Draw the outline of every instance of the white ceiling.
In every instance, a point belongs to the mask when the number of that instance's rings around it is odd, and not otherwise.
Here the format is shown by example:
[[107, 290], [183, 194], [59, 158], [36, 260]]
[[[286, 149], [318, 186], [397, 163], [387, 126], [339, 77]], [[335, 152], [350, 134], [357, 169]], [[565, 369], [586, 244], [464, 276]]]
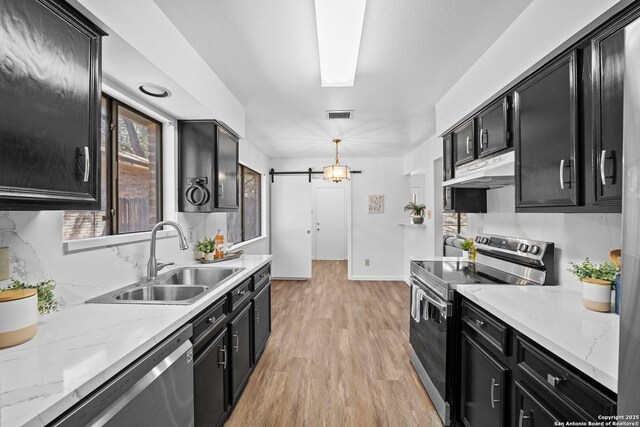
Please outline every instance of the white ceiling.
[[[345, 142], [341, 146], [341, 157], [399, 156], [406, 153], [435, 132], [435, 104], [526, 7], [532, 0], [368, 0], [354, 88], [321, 88], [313, 0], [279, 0], [275, 1], [237, 0], [192, 0], [188, 1], [154, 0], [157, 4], [219, 77], [246, 108], [246, 138], [272, 158], [330, 156], [334, 149], [331, 139], [340, 136]], [[346, 121], [329, 121], [324, 118], [326, 109], [354, 109], [356, 118]]]

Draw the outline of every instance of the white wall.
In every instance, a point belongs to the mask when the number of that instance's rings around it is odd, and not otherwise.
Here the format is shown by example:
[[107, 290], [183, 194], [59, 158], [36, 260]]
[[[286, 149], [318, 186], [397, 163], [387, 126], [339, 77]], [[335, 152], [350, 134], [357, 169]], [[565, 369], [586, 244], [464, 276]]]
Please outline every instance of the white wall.
[[[408, 189], [403, 171], [403, 158], [375, 158], [341, 159], [341, 163], [348, 165], [354, 170], [363, 170], [362, 175], [353, 175], [351, 183], [352, 235], [352, 244], [351, 253], [353, 262], [351, 271], [353, 280], [402, 280], [404, 260], [403, 230], [398, 222], [407, 221], [402, 209], [408, 198]], [[271, 159], [270, 164], [277, 171], [306, 170], [310, 167], [317, 171], [332, 161], [331, 157], [317, 159]], [[368, 214], [368, 194], [383, 194], [385, 198], [384, 214]], [[365, 258], [370, 260], [370, 266], [363, 265]], [[271, 185], [277, 185], [277, 176]], [[299, 179], [307, 179], [303, 175]]]
[[467, 214], [467, 229], [469, 235], [475, 235], [478, 227], [483, 227], [484, 233], [512, 236], [518, 236], [545, 241], [555, 242], [556, 250], [555, 270], [559, 285], [578, 285], [577, 279], [567, 271], [570, 262], [582, 261], [586, 257], [597, 262], [609, 261], [608, 254], [611, 249], [621, 248], [622, 235], [621, 214], [571, 214], [515, 213], [515, 186], [511, 186], [488, 191], [488, 212], [484, 214]]
[[447, 93], [436, 103], [436, 133], [440, 134], [484, 102], [592, 21], [618, 2], [617, 0], [534, 0], [514, 21], [494, 43]]

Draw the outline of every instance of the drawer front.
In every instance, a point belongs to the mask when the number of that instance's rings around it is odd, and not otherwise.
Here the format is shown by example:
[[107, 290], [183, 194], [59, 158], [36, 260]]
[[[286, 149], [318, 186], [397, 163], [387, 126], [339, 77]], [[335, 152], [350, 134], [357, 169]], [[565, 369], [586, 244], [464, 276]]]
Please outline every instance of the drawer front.
[[580, 413], [587, 419], [597, 421], [599, 415], [616, 415], [616, 402], [574, 373], [561, 362], [548, 355], [527, 339], [518, 334], [517, 341], [517, 362], [519, 369], [524, 376], [533, 379], [542, 389], [555, 395], [571, 408]]
[[462, 309], [462, 314], [463, 328], [469, 328], [477, 333], [477, 338], [508, 357], [509, 354], [509, 330], [508, 326], [499, 320], [485, 312], [471, 305], [465, 300], [463, 300]]
[[255, 291], [261, 288], [265, 284], [270, 281], [271, 276], [270, 273], [270, 264], [268, 264], [254, 274], [253, 277], [252, 291]]
[[228, 295], [229, 299], [229, 305], [231, 308], [231, 312], [235, 311], [240, 305], [250, 297], [251, 291], [252, 280], [253, 279], [249, 278], [242, 283], [231, 291]]
[[193, 321], [193, 338], [196, 345], [204, 337], [209, 335], [210, 331], [217, 330], [219, 326], [223, 324], [226, 318], [226, 296], [215, 303], [207, 309]]
[[570, 416], [567, 418], [559, 416], [554, 410], [537, 397], [520, 382], [515, 381], [516, 393], [516, 404], [515, 411], [516, 421], [514, 425], [518, 426], [537, 427], [552, 427], [560, 425], [565, 421], [574, 419]]

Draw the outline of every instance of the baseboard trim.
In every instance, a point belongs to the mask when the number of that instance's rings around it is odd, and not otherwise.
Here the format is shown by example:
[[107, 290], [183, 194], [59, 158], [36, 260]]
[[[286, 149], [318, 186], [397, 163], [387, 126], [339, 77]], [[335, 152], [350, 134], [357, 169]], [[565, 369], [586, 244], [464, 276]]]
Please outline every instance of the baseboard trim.
[[354, 281], [400, 281], [404, 282], [405, 278], [402, 276], [352, 276], [347, 279]]

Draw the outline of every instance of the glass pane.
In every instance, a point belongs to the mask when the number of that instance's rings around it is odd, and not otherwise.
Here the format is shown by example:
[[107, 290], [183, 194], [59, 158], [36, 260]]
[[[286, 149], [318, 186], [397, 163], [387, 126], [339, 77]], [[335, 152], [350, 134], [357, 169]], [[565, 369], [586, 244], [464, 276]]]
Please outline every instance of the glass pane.
[[456, 236], [458, 233], [458, 213], [443, 213], [443, 236]]
[[118, 185], [118, 203], [117, 212], [119, 233], [125, 233], [151, 230], [160, 218], [160, 201], [158, 193], [159, 163], [159, 156], [161, 133], [161, 128], [158, 123], [123, 106], [119, 105], [117, 110], [118, 120], [118, 148], [117, 171]]
[[108, 199], [107, 192], [107, 156], [106, 149], [109, 139], [110, 107], [109, 109], [110, 101], [106, 98], [102, 98], [101, 109], [101, 203], [100, 211], [65, 211], [63, 214], [63, 240], [69, 240], [96, 237], [102, 236], [108, 234], [108, 218], [106, 212], [106, 208]]
[[261, 236], [261, 175], [253, 170], [244, 167], [242, 176], [243, 184], [243, 195], [242, 199], [243, 203], [243, 208], [242, 210], [243, 216], [244, 241]]
[[[240, 185], [240, 187], [238, 190], [238, 196], [239, 210], [236, 212], [228, 212], [227, 215], [227, 236], [226, 236], [228, 244], [237, 243], [243, 241], [242, 237], [241, 220], [241, 213], [243, 206], [243, 201], [241, 195], [242, 190]], [[241, 175], [242, 175], [244, 169], [243, 165], [238, 168]]]

